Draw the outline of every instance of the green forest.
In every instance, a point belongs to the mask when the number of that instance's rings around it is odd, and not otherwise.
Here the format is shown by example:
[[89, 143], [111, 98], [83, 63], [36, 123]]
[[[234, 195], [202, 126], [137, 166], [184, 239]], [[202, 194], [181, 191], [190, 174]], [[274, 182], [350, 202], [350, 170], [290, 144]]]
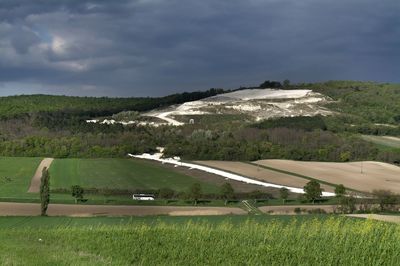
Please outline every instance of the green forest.
[[31, 95], [0, 97], [0, 156], [49, 156], [59, 158], [93, 158], [124, 157], [129, 153], [153, 152], [157, 146], [166, 147], [166, 156], [180, 156], [184, 159], [225, 160], [253, 160], [275, 158], [280, 158], [299, 160], [334, 161], [375, 160], [399, 164], [400, 160], [400, 149], [396, 148], [381, 147], [364, 139], [360, 135], [383, 135], [400, 136], [400, 85], [365, 82], [339, 81], [322, 83], [284, 85], [283, 89], [312, 89], [323, 94], [333, 100], [325, 106], [336, 113], [332, 116], [300, 117], [293, 117], [255, 122], [248, 121], [239, 116], [219, 117], [215, 119], [203, 119], [203, 123], [178, 127], [166, 126], [154, 127], [111, 125], [86, 123], [86, 119], [109, 116], [126, 111], [142, 112], [161, 107], [199, 99], [227, 92], [221, 89], [213, 89], [203, 92], [184, 93], [158, 98], [107, 98]]

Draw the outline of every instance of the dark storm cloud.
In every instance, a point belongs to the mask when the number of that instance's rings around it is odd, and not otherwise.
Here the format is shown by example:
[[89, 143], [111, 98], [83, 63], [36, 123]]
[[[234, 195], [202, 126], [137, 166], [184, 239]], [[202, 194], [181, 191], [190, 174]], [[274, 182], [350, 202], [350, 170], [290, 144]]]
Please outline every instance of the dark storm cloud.
[[0, 94], [39, 93], [128, 96], [161, 95], [184, 90], [205, 89], [211, 87], [234, 87], [257, 84], [266, 79], [290, 79], [294, 81], [312, 81], [332, 79], [349, 79], [399, 82], [400, 32], [400, 5], [397, 0], [387, 1], [359, 0], [326, 1], [314, 0], [241, 0], [219, 1], [207, 0], [199, 1], [189, 0], [89, 1], [43, 0], [39, 1], [1, 0], [0, 5]]

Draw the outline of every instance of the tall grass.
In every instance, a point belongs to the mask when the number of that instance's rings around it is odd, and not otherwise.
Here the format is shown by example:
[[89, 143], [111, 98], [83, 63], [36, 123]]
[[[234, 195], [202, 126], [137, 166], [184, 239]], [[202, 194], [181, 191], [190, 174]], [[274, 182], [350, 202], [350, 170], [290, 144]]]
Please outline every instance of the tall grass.
[[216, 224], [205, 222], [190, 222], [183, 224], [169, 224], [160, 222], [155, 225], [135, 224], [74, 227], [65, 226], [51, 229], [40, 228], [33, 229], [23, 228], [8, 230], [0, 229], [1, 242], [0, 247], [0, 258], [3, 263], [30, 265], [44, 264], [61, 265], [106, 265], [127, 265], [131, 264], [154, 265], [176, 264], [185, 265], [215, 265], [219, 264], [230, 265], [399, 265], [400, 247], [400, 226], [381, 222], [356, 220], [337, 218], [330, 218], [326, 220], [295, 221], [288, 223], [277, 221], [261, 222], [249, 221], [238, 224], [223, 222]]

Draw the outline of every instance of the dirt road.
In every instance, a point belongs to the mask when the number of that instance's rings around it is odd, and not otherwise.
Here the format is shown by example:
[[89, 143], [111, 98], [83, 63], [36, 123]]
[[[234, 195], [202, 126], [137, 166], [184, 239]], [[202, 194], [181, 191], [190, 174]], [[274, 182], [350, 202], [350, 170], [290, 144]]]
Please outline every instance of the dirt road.
[[[232, 214], [243, 215], [248, 213], [239, 208], [219, 207], [208, 207], [164, 206], [128, 206], [94, 205], [79, 205], [57, 204], [50, 204], [47, 213], [50, 216], [74, 216], [78, 217], [101, 216], [136, 216], [159, 215], [181, 216], [208, 215], [225, 215]], [[40, 204], [32, 203], [0, 203], [0, 216], [35, 216], [40, 215]]]
[[40, 190], [40, 185], [42, 173], [42, 171], [44, 167], [49, 168], [54, 159], [52, 158], [46, 158], [42, 160], [35, 173], [33, 177], [32, 178], [30, 186], [28, 190], [29, 193], [38, 193]]

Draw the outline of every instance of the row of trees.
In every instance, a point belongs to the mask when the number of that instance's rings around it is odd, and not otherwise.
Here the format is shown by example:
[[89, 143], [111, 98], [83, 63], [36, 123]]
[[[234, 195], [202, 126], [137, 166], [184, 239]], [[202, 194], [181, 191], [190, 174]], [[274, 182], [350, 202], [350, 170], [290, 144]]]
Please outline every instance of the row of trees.
[[273, 197], [269, 194], [257, 190], [247, 193], [237, 193], [230, 183], [225, 183], [221, 186], [218, 194], [204, 194], [200, 183], [195, 183], [186, 190], [188, 191], [176, 191], [169, 188], [163, 188], [156, 190], [138, 190], [134, 191], [113, 189], [86, 189], [78, 185], [72, 186], [70, 190], [63, 189], [53, 190], [52, 193], [70, 193], [77, 203], [83, 200], [85, 194], [102, 195], [106, 197], [113, 196], [130, 196], [133, 194], [145, 193], [146, 194], [154, 194], [157, 199], [172, 200], [180, 199], [183, 200], [188, 200], [192, 201], [194, 205], [197, 205], [198, 201], [202, 199], [211, 200], [220, 199], [224, 200], [225, 205], [227, 205], [229, 201], [233, 200], [248, 199], [268, 199]]
[[134, 127], [119, 132], [105, 133], [80, 133], [74, 134], [62, 131], [57, 133], [45, 132], [40, 133], [41, 136], [32, 136], [0, 141], [0, 156], [47, 156], [60, 158], [71, 157], [125, 157], [127, 153], [140, 154], [146, 152], [153, 152], [157, 146], [165, 146], [165, 156], [179, 156], [185, 159], [194, 160], [242, 160], [251, 161], [261, 159], [282, 159], [328, 161], [376, 160], [394, 163], [400, 163], [400, 150], [383, 150], [355, 136], [338, 135], [328, 131], [306, 131], [293, 128], [275, 128], [267, 129], [249, 128], [229, 129], [225, 130], [217, 129], [206, 130], [202, 129], [178, 128], [161, 127], [157, 128]]
[[179, 156], [185, 159], [210, 160], [245, 160], [249, 161], [274, 158], [282, 159], [328, 161], [379, 160], [393, 163], [400, 162], [400, 152], [395, 150], [380, 150], [375, 146], [356, 137], [346, 136], [341, 137], [327, 131], [313, 132], [306, 132], [294, 129], [276, 128], [267, 130], [255, 129], [243, 129], [235, 131], [203, 130], [195, 130], [190, 133], [184, 132], [177, 129], [158, 128], [158, 133], [153, 129], [138, 129], [134, 131], [109, 134], [100, 133], [96, 134], [78, 134], [74, 136], [61, 136], [57, 137], [45, 136], [35, 136], [0, 142], [0, 156], [47, 156], [60, 158], [71, 157], [125, 157], [127, 153], [140, 154], [146, 152], [153, 152], [157, 146], [166, 146], [165, 156]]

